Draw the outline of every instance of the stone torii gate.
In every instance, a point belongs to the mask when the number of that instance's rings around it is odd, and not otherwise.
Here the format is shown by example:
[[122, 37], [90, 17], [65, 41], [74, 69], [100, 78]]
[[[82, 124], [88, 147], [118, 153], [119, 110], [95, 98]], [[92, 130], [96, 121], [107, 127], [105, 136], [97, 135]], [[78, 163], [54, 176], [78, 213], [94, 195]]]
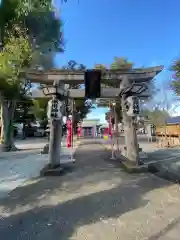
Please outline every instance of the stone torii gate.
[[[121, 98], [122, 107], [123, 111], [123, 117], [125, 129], [125, 141], [127, 149], [126, 156], [133, 164], [139, 164], [139, 151], [137, 141], [136, 131], [133, 119], [133, 117], [128, 116], [125, 109], [125, 92], [128, 92], [128, 89], [134, 84], [145, 84], [147, 87], [154, 77], [162, 71], [163, 66], [157, 66], [155, 67], [144, 68], [138, 69], [133, 69], [129, 71], [124, 72], [123, 70], [102, 70], [102, 81], [108, 83], [119, 85], [119, 88], [101, 88], [101, 98], [109, 99], [113, 99], [117, 100]], [[32, 70], [27, 73], [27, 77], [31, 82], [38, 83], [42, 84], [48, 87], [50, 92], [55, 92], [53, 84], [56, 84], [56, 94], [60, 95], [62, 102], [64, 98], [76, 99], [78, 98], [85, 99], [85, 89], [69, 89], [65, 87], [69, 84], [84, 84], [84, 71], [78, 70], [61, 70], [55, 69], [50, 71], [44, 71]], [[53, 161], [52, 158], [56, 158], [56, 165], [60, 160], [60, 152], [50, 147], [50, 161]], [[34, 90], [32, 93], [32, 98], [44, 98], [45, 96], [42, 90]], [[57, 140], [56, 147], [60, 146], [61, 138], [55, 137], [56, 134], [57, 136], [57, 128], [54, 129], [54, 135], [51, 130], [51, 133], [54, 137], [56, 142]], [[146, 98], [152, 94], [148, 88], [146, 91], [137, 96], [140, 98]], [[62, 120], [55, 124], [60, 126], [62, 125]], [[60, 135], [61, 130], [59, 130], [59, 134]], [[56, 156], [52, 153], [53, 151], [56, 155]]]

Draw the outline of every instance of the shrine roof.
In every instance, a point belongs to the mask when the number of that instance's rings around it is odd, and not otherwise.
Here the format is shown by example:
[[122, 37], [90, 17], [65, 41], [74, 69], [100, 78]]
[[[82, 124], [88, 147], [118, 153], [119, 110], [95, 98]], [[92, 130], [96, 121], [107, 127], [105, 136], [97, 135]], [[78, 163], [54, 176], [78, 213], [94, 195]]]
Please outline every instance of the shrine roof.
[[169, 125], [180, 124], [180, 116], [175, 116], [177, 117], [171, 117], [167, 119], [167, 124]]

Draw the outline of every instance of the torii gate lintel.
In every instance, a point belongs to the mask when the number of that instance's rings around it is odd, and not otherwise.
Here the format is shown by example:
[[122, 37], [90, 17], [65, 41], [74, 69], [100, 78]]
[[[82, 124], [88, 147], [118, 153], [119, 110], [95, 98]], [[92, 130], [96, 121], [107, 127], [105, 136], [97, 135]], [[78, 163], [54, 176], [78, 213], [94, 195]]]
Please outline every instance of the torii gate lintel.
[[[31, 82], [35, 83], [39, 83], [45, 85], [50, 89], [55, 81], [60, 83], [69, 85], [78, 84], [84, 84], [84, 75], [85, 69], [84, 71], [76, 70], [71, 71], [69, 70], [60, 70], [56, 69], [49, 71], [42, 71], [32, 70], [27, 73], [27, 78], [31, 80]], [[134, 83], [143, 83], [149, 85], [151, 81], [158, 73], [162, 71], [163, 66], [159, 66], [155, 67], [146, 68], [138, 69], [134, 69], [125, 73], [123, 70], [102, 70], [102, 83], [113, 83], [120, 86], [123, 85], [123, 79], [127, 78], [129, 82]], [[119, 98], [120, 92], [120, 87], [118, 88], [101, 88], [101, 98], [115, 98], [115, 99]], [[83, 99], [85, 97], [85, 93], [84, 89], [70, 89], [64, 91], [64, 96], [72, 99], [81, 98]], [[46, 97], [41, 90], [32, 92], [32, 97], [37, 98]], [[147, 91], [138, 96], [141, 98], [146, 98], [152, 94], [148, 89]]]

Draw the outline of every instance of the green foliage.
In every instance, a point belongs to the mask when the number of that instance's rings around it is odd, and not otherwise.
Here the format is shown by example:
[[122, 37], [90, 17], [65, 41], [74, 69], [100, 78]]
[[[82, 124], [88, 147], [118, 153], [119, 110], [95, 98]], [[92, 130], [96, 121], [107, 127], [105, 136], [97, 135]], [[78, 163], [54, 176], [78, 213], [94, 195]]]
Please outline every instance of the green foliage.
[[3, 48], [0, 54], [0, 92], [7, 98], [11, 97], [13, 99], [18, 96], [21, 88], [21, 84], [23, 80], [20, 73], [30, 67], [40, 65], [46, 68], [51, 68], [53, 65], [53, 54], [57, 51], [62, 51], [63, 45], [62, 31], [60, 31], [61, 23], [59, 20], [54, 17], [51, 6], [51, 0], [30, 0], [32, 1], [24, 0], [7, 0], [2, 2], [0, 9], [0, 20], [1, 38], [3, 41]]
[[9, 99], [15, 99], [20, 93], [20, 75], [22, 70], [30, 65], [32, 53], [31, 46], [27, 37], [20, 34], [19, 35], [18, 37], [14, 37], [13, 35], [9, 34], [9, 35], [5, 40], [5, 44], [2, 51], [0, 53], [0, 91], [3, 96]]
[[180, 60], [179, 59], [175, 61], [174, 62], [171, 67], [171, 70], [175, 72], [177, 78], [180, 78]]
[[101, 70], [106, 70], [107, 68], [105, 65], [101, 64], [95, 64], [94, 67], [94, 69]]
[[16, 20], [22, 19], [26, 16], [31, 12], [44, 11], [50, 11], [52, 8], [51, 0], [30, 0], [32, 1], [26, 0], [2, 0], [1, 2], [0, 9], [1, 17], [0, 19], [4, 20], [3, 23], [9, 24]]
[[32, 13], [41, 12], [46, 12], [51, 10], [51, 1], [49, 0], [30, 0], [32, 1], [26, 0], [2, 0], [0, 7], [0, 22], [1, 36], [2, 38], [6, 37], [6, 31], [12, 29], [14, 24], [18, 24], [18, 26], [25, 28], [25, 20], [28, 15]]
[[22, 16], [26, 16], [31, 12], [48, 11], [52, 9], [51, 1], [49, 0], [30, 0], [32, 1], [26, 0], [17, 0], [15, 1], [19, 3], [18, 4], [15, 10], [18, 17], [21, 18]]
[[[75, 99], [75, 109], [76, 107], [74, 114], [75, 117], [74, 120], [77, 124], [78, 121], [84, 120], [82, 119], [85, 118], [87, 114], [88, 112], [89, 114], [90, 108], [90, 107], [85, 106], [84, 101], [85, 100], [79, 99]], [[80, 64], [73, 60], [72, 60], [68, 61], [68, 62], [66, 66], [63, 66], [63, 69], [75, 70], [79, 69], [80, 70], [85, 70], [86, 68], [86, 66], [82, 64]], [[71, 89], [76, 89], [80, 88], [80, 84], [73, 84], [68, 87]]]
[[47, 110], [48, 100], [50, 99], [44, 98], [40, 99], [35, 99], [33, 100], [33, 104], [32, 111], [35, 116], [36, 119], [39, 120], [46, 120], [47, 118]]
[[[120, 102], [118, 103], [116, 103], [115, 109], [118, 122], [122, 122], [122, 107]], [[110, 115], [112, 115], [114, 118], [113, 110], [112, 109], [110, 110], [105, 113], [105, 118], [107, 122], [108, 120]]]
[[45, 11], [47, 12], [41, 11], [37, 11], [39, 12], [31, 12], [25, 19], [25, 25], [28, 30], [28, 34], [31, 38], [35, 44], [35, 47], [39, 49], [36, 49], [42, 52], [43, 54], [55, 51], [62, 51], [63, 44], [62, 26], [62, 22], [54, 17], [54, 13], [50, 11]]
[[154, 125], [158, 126], [166, 124], [166, 122], [169, 116], [169, 113], [167, 111], [158, 109], [157, 107], [155, 110], [151, 111], [147, 109], [146, 109], [142, 111], [141, 112], [141, 116], [147, 118], [145, 119], [149, 119]]
[[79, 121], [83, 120], [89, 112], [91, 108], [92, 107], [89, 107], [85, 106], [84, 101], [83, 99], [76, 99], [75, 102], [76, 111], [78, 120]]
[[133, 67], [133, 63], [127, 60], [129, 59], [122, 57], [114, 57], [114, 59], [112, 63], [111, 63], [109, 67], [103, 64], [95, 64], [94, 69], [99, 69], [103, 70], [107, 69], [118, 70], [124, 70], [122, 71], [131, 70]]
[[67, 65], [66, 65], [62, 67], [63, 69], [72, 70], [85, 70], [86, 68], [87, 67], [83, 64], [80, 64], [75, 61], [75, 60], [72, 60], [68, 61]]
[[35, 119], [35, 117], [32, 111], [33, 103], [32, 99], [29, 98], [29, 99], [22, 95], [21, 96], [21, 97], [18, 102], [17, 102], [13, 121], [19, 123], [26, 122], [27, 120], [34, 121]]
[[[114, 57], [114, 61], [112, 62], [110, 66], [109, 69], [115, 70], [119, 70], [126, 71], [131, 70], [133, 66], [133, 63], [127, 60], [129, 59], [126, 58], [118, 57]], [[115, 109], [116, 109], [116, 113], [118, 122], [121, 122], [122, 120], [122, 109], [120, 101], [118, 104], [117, 102]], [[105, 66], [106, 65], [101, 64], [97, 64], [93, 67], [96, 69], [100, 69], [104, 70], [109, 68]], [[119, 87], [119, 83], [115, 84], [116, 83], [108, 83], [106, 82], [104, 83], [105, 87]], [[106, 120], [107, 120], [111, 111], [108, 111], [106, 114]], [[103, 106], [101, 103], [101, 107], [107, 107], [108, 104], [109, 106], [109, 103], [105, 103]]]
[[25, 122], [28, 120], [34, 121], [35, 120], [39, 120], [39, 121], [43, 120], [47, 120], [47, 110], [48, 100], [50, 100], [46, 98], [38, 99], [30, 99], [24, 98], [26, 99], [17, 102], [17, 105], [15, 113], [14, 120], [17, 122]]
[[127, 71], [132, 69], [133, 65], [133, 63], [127, 60], [129, 59], [125, 58], [119, 57], [114, 57], [114, 60], [110, 66], [110, 69], [116, 70], [120, 70]]
[[[8, 114], [2, 113], [3, 123], [8, 126], [0, 129], [9, 129], [14, 113], [14, 108], [16, 104], [22, 97], [28, 95], [25, 87], [26, 83], [22, 73], [31, 67], [37, 67], [38, 64], [46, 68], [51, 68], [53, 65], [53, 55], [55, 52], [63, 50], [63, 38], [61, 28], [62, 24], [59, 20], [55, 18], [51, 5], [51, 0], [2, 0], [0, 7], [0, 43], [2, 43], [0, 47], [0, 96], [1, 103]], [[25, 103], [20, 106], [16, 109], [16, 113], [18, 113], [18, 108], [22, 110], [24, 105], [25, 109], [23, 115], [24, 117], [28, 112], [26, 105], [26, 97], [25, 99]], [[43, 116], [42, 109], [36, 101], [33, 105], [40, 110], [35, 112], [39, 116], [41, 111], [41, 117]], [[3, 137], [8, 135], [6, 130], [2, 133]], [[11, 142], [10, 137], [6, 137], [6, 142]], [[9, 101], [4, 101], [5, 98]], [[14, 107], [7, 107], [12, 106]]]
[[26, 26], [28, 30], [28, 34], [30, 37], [31, 41], [33, 44], [32, 68], [36, 67], [37, 66], [41, 66], [45, 69], [49, 69], [53, 68], [53, 58], [55, 53], [58, 52], [62, 52], [63, 50], [64, 44], [62, 30], [62, 22], [58, 19], [55, 18], [53, 12], [49, 11], [43, 12], [45, 11], [41, 12], [30, 13], [26, 18], [25, 21]]
[[116, 102], [116, 107], [115, 108], [117, 116], [117, 118], [118, 122], [122, 122], [122, 107], [120, 102], [118, 102], [117, 104]]
[[178, 95], [179, 97], [180, 93], [180, 60], [176, 60], [173, 64], [171, 68], [171, 69], [175, 74], [174, 79], [171, 84], [172, 89], [173, 89], [177, 96]]
[[[63, 66], [62, 68], [68, 70], [72, 70], [70, 71], [75, 70], [85, 70], [86, 68], [86, 66], [82, 64], [77, 63], [75, 60], [71, 60], [69, 61], [68, 61], [67, 65]], [[80, 84], [72, 84], [68, 87], [71, 89], [78, 89], [80, 86]]]
[[108, 121], [110, 117], [111, 112], [109, 111], [105, 113], [105, 119], [108, 123]]

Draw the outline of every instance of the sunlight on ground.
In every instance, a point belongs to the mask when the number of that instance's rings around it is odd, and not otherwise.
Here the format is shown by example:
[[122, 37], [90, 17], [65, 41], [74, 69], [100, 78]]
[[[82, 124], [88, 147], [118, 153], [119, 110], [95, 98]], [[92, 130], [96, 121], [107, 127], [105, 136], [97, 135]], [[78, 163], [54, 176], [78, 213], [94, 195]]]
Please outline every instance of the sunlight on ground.
[[[66, 188], [62, 189], [67, 193], [60, 197], [62, 198], [57, 198], [58, 192], [63, 190], [61, 189], [57, 190], [54, 196], [50, 196], [48, 199], [50, 205], [56, 205], [56, 204], [71, 200], [84, 197], [90, 195], [113, 189], [114, 188], [118, 186], [118, 184], [109, 183], [109, 181], [104, 181], [100, 182], [95, 185], [90, 184], [86, 183], [83, 187], [83, 185], [77, 188], [72, 191], [66, 191]], [[62, 187], [65, 187], [65, 183], [64, 186]]]
[[[6, 217], [31, 210], [38, 214], [36, 211], [45, 211], [45, 216], [50, 211], [59, 211], [59, 215], [63, 212], [68, 219], [70, 209], [72, 210], [71, 214], [76, 214], [82, 206], [82, 212], [79, 218], [74, 215], [72, 216], [75, 220], [75, 227], [70, 239], [93, 239], [94, 233], [97, 239], [111, 239], [111, 237], [116, 231], [117, 237], [120, 233], [124, 239], [145, 239], [144, 236], [149, 236], [156, 235], [174, 221], [180, 217], [180, 212], [176, 210], [180, 208], [180, 187], [176, 184], [172, 184], [161, 187], [161, 185], [157, 188], [151, 190], [151, 184], [159, 178], [153, 177], [155, 176], [141, 174], [142, 177], [129, 180], [118, 178], [118, 174], [114, 173], [113, 178], [106, 178], [106, 174], [102, 180], [99, 172], [100, 177], [99, 182], [96, 178], [85, 177], [80, 180], [72, 182], [71, 176], [67, 176], [67, 181], [60, 184], [60, 186], [53, 191], [50, 191], [51, 195], [48, 195], [49, 191], [41, 193], [37, 196], [31, 204], [24, 205], [20, 205], [14, 210], [7, 212], [6, 210], [0, 217]], [[36, 179], [25, 182], [23, 186], [32, 185], [38, 183], [41, 179]], [[48, 221], [45, 223], [47, 226], [52, 225], [53, 220], [48, 217]], [[149, 191], [144, 191], [144, 186], [148, 184]], [[86, 217], [84, 212], [86, 208], [91, 208], [89, 209]], [[132, 238], [132, 236], [136, 236], [138, 238]]]
[[27, 181], [23, 183], [20, 187], [28, 186], [29, 185], [38, 183], [41, 179], [39, 178], [35, 178], [37, 179], [32, 179]]
[[173, 184], [169, 186], [165, 186], [157, 189], [154, 189], [150, 191], [145, 194], [144, 195], [143, 199], [152, 199], [151, 201], [155, 203], [160, 201], [163, 207], [164, 204], [168, 205], [172, 203], [180, 203], [180, 186], [177, 184]]
[[[100, 235], [98, 237], [96, 234], [97, 239], [106, 236], [105, 240], [106, 239], [111, 239], [113, 232], [121, 233], [124, 239], [152, 239], [147, 237], [155, 236], [162, 232], [162, 237], [164, 232], [174, 221], [178, 221], [180, 215], [178, 210], [177, 212], [177, 205], [180, 205], [180, 189], [178, 185], [174, 184], [172, 186], [155, 189], [142, 196], [142, 201], [144, 201], [144, 205], [140, 205], [139, 207], [130, 209], [126, 213], [126, 211], [118, 216], [114, 217], [100, 217], [98, 221], [93, 222], [76, 228], [72, 236], [72, 239], [82, 239], [86, 236], [87, 239], [91, 239], [91, 233], [96, 232]], [[126, 206], [126, 202], [129, 199], [125, 199], [124, 204], [120, 204]], [[178, 191], [179, 197], [176, 196]], [[102, 229], [99, 233], [98, 229]], [[152, 238], [155, 239], [160, 239], [158, 238]], [[133, 199], [133, 193], [132, 196]], [[134, 238], [131, 237], [134, 236]], [[143, 237], [146, 236], [146, 238]]]

